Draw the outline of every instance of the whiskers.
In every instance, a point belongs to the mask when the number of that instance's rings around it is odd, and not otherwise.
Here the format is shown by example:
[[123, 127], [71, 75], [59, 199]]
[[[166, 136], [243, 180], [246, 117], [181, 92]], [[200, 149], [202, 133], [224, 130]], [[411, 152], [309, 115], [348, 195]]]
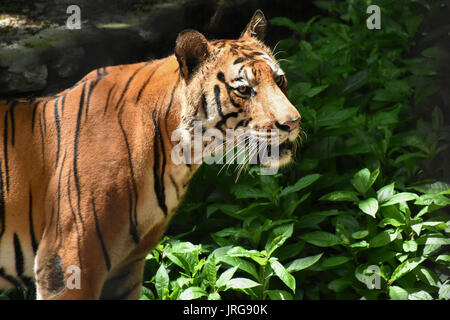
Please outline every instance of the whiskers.
[[[235, 182], [237, 182], [243, 173], [249, 172], [251, 165], [266, 165], [272, 163], [279, 154], [280, 146], [278, 142], [277, 135], [272, 132], [272, 134], [263, 134], [260, 132], [252, 130], [247, 130], [235, 134], [230, 137], [216, 141], [216, 145], [207, 146], [211, 149], [210, 155], [214, 154], [216, 158], [215, 163], [220, 164], [220, 168], [217, 174], [218, 175], [224, 170], [228, 171], [233, 165], [234, 168], [233, 173], [235, 176]], [[294, 140], [281, 143], [284, 146], [287, 142], [292, 155], [294, 158], [308, 136], [302, 129]]]

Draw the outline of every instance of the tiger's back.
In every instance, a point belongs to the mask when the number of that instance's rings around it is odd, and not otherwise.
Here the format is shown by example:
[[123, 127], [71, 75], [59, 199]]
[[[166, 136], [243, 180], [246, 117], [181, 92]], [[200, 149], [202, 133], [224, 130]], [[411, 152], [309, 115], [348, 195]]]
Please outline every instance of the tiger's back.
[[[148, 100], [159, 99], [160, 104], [171, 98], [160, 87], [176, 86], [178, 67], [175, 58], [131, 65], [101, 68], [90, 73], [73, 87], [55, 96], [29, 100], [0, 101], [0, 140], [2, 152], [0, 167], [0, 287], [31, 285], [34, 275], [34, 262], [41, 238], [47, 233], [54, 233], [53, 239], [56, 244], [77, 246], [79, 239], [66, 239], [65, 220], [74, 219], [77, 236], [84, 237], [86, 225], [95, 225], [94, 234], [101, 234], [103, 244], [108, 239], [117, 236], [122, 231], [104, 227], [108, 224], [97, 216], [91, 224], [92, 216], [84, 216], [82, 212], [95, 210], [118, 211], [131, 211], [128, 216], [117, 215], [114, 219], [117, 225], [130, 224], [129, 233], [130, 242], [139, 242], [139, 236], [148, 230], [138, 230], [137, 221], [141, 207], [149, 207], [150, 200], [138, 199], [135, 190], [145, 188], [146, 182], [132, 177], [146, 177], [152, 161], [149, 156], [140, 154], [138, 144], [154, 134], [149, 127], [136, 130], [143, 121], [140, 114], [134, 110], [140, 102], [147, 104]], [[111, 267], [111, 258], [105, 247], [104, 251], [106, 267]], [[148, 86], [152, 77], [158, 78], [160, 72], [167, 76]], [[95, 203], [85, 200], [96, 194]], [[120, 247], [120, 251], [127, 251], [131, 244]], [[140, 163], [133, 164], [135, 158], [140, 159]], [[100, 149], [102, 157], [95, 156]], [[98, 181], [102, 181], [103, 187], [99, 187]], [[149, 220], [146, 214], [141, 220]]]

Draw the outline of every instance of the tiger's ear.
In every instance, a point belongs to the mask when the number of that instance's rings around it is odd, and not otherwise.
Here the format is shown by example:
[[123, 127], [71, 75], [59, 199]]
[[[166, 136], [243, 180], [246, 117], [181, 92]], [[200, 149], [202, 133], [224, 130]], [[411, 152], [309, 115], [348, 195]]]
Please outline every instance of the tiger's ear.
[[241, 34], [240, 38], [251, 37], [256, 38], [259, 40], [263, 41], [264, 39], [267, 27], [267, 21], [262, 11], [258, 9], [254, 14], [246, 28]]
[[181, 74], [183, 78], [187, 81], [192, 77], [198, 67], [208, 58], [209, 54], [209, 45], [207, 39], [199, 32], [195, 30], [184, 30], [178, 34], [176, 42], [175, 51], [175, 55], [179, 64]]

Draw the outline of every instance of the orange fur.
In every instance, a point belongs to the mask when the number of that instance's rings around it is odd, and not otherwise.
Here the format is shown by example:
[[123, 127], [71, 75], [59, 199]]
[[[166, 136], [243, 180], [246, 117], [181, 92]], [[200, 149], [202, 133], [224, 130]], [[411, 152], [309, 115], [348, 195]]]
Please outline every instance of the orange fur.
[[[299, 114], [284, 95], [286, 82], [271, 52], [254, 35], [261, 31], [262, 13], [257, 12], [240, 39], [209, 42], [198, 32], [190, 30], [179, 34], [174, 55], [155, 61], [101, 68], [90, 73], [74, 86], [54, 96], [29, 100], [22, 99], [0, 103], [0, 286], [28, 285], [36, 279], [38, 299], [55, 299], [139, 298], [145, 254], [158, 243], [186, 190], [189, 180], [200, 165], [175, 165], [169, 155], [175, 143], [170, 137], [177, 128], [190, 128], [193, 119], [201, 121], [206, 128], [215, 127], [220, 130], [238, 126], [265, 129], [282, 128], [282, 141], [295, 139], [298, 134]], [[69, 275], [65, 272], [70, 265], [81, 269], [81, 289], [70, 289], [66, 285]], [[239, 76], [246, 79], [253, 95], [242, 96], [232, 81]]]

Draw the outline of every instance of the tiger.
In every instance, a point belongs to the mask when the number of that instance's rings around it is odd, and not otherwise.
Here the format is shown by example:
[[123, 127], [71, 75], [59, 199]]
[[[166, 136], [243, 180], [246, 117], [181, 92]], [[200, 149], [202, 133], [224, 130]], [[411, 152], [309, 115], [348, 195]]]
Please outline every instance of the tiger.
[[[268, 23], [263, 13], [258, 9], [237, 40], [207, 40], [202, 33], [191, 29], [181, 31], [176, 38], [174, 54], [161, 59], [132, 64], [103, 67], [92, 71], [72, 87], [52, 96], [4, 100], [0, 101], [0, 288], [29, 287], [36, 290], [36, 299], [139, 299], [146, 255], [159, 243], [185, 194], [191, 179], [201, 164], [175, 164], [170, 154], [175, 142], [170, 137], [175, 130], [192, 126], [193, 121], [200, 121], [205, 128], [214, 128], [222, 131], [239, 128], [277, 130], [280, 148], [296, 140], [300, 131], [300, 113], [288, 100], [286, 76], [269, 48], [263, 42]], [[279, 166], [292, 160], [291, 147], [286, 147], [280, 154]]]

